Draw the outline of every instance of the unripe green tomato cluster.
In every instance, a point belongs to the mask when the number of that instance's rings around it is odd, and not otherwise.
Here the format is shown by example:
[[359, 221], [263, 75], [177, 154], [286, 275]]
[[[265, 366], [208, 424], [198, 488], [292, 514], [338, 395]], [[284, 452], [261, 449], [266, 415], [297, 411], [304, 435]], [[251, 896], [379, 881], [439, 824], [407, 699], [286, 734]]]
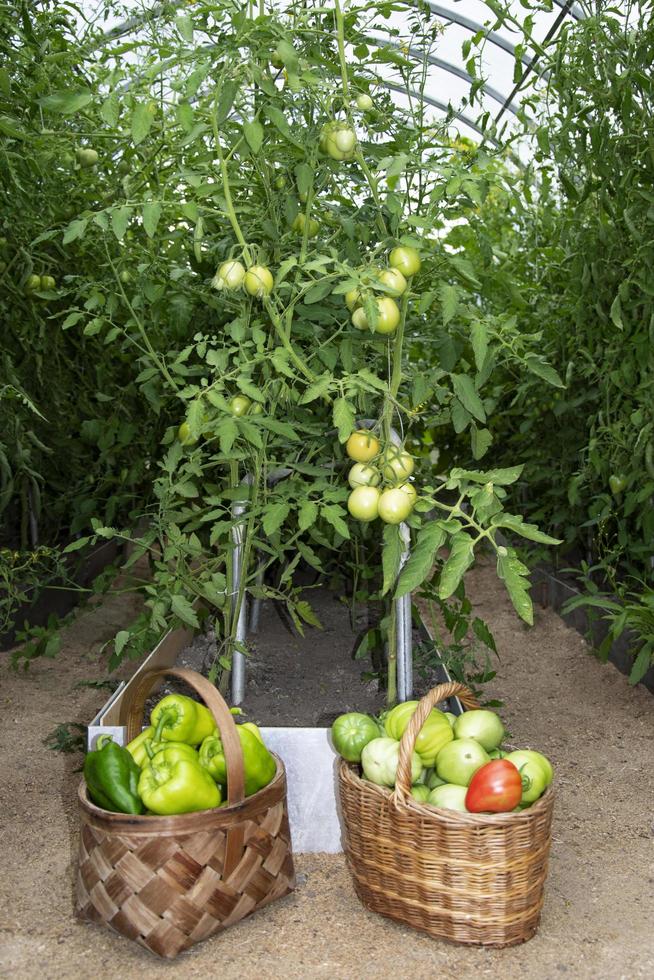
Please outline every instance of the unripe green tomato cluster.
[[357, 143], [356, 134], [352, 128], [346, 123], [336, 121], [327, 124], [323, 127], [320, 139], [320, 149], [332, 159], [338, 161], [348, 161], [354, 158]]
[[250, 267], [247, 271], [242, 263], [237, 260], [228, 260], [219, 267], [211, 282], [213, 288], [220, 291], [224, 290], [233, 291], [241, 287], [245, 288], [247, 293], [260, 299], [270, 295], [274, 282], [272, 274], [266, 266], [256, 265]]
[[301, 234], [304, 234], [306, 228], [308, 228], [307, 233], [308, 237], [311, 238], [315, 237], [318, 233], [320, 227], [318, 222], [312, 218], [307, 219], [304, 213], [300, 212], [293, 221], [292, 230]]
[[56, 282], [55, 278], [49, 275], [44, 275], [40, 276], [35, 274], [30, 274], [25, 282], [25, 288], [26, 292], [46, 291], [49, 292], [56, 290]]
[[[363, 430], [352, 433], [346, 443], [346, 453], [355, 463], [348, 475], [348, 481], [352, 489], [347, 501], [348, 511], [356, 519], [365, 523], [380, 517], [387, 524], [398, 524], [407, 519], [417, 499], [417, 493], [413, 485], [407, 482], [415, 466], [412, 457], [399, 447], [389, 447], [382, 452], [380, 442], [371, 432]], [[392, 486], [379, 489], [382, 478]], [[381, 469], [372, 464], [379, 456]]]
[[76, 151], [76, 158], [78, 163], [81, 168], [89, 168], [93, 167], [98, 163], [99, 157], [97, 151], [91, 148], [78, 148]]
[[[373, 332], [384, 335], [390, 335], [394, 333], [400, 321], [400, 311], [395, 299], [403, 294], [408, 287], [407, 279], [416, 274], [420, 270], [421, 261], [418, 252], [409, 246], [398, 246], [391, 251], [389, 258], [390, 267], [376, 272], [376, 278], [389, 292], [372, 300], [376, 307], [377, 321]], [[363, 304], [363, 299], [358, 288], [345, 293], [345, 304], [352, 314], [352, 322], [355, 328], [362, 330], [370, 330], [371, 326]], [[372, 289], [376, 288], [373, 282]]]

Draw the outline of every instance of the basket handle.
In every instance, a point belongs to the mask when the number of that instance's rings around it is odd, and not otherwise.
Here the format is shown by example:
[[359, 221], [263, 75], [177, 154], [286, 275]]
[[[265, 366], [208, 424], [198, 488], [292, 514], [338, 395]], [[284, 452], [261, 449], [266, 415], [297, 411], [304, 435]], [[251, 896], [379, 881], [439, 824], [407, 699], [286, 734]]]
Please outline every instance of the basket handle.
[[451, 682], [437, 686], [429, 691], [420, 701], [403, 734], [400, 742], [399, 757], [394, 794], [395, 799], [403, 801], [410, 795], [411, 787], [411, 757], [418, 735], [430, 712], [436, 704], [453, 696], [458, 696], [465, 707], [470, 710], [478, 708], [479, 704], [471, 690], [463, 684], [458, 682]]
[[171, 676], [182, 680], [197, 693], [214, 716], [224, 749], [227, 773], [227, 793], [229, 806], [240, 803], [244, 800], [244, 763], [242, 747], [233, 717], [226, 703], [216, 687], [200, 674], [187, 668], [165, 668], [144, 672], [135, 684], [127, 687], [121, 704], [120, 717], [121, 723], [126, 724], [128, 743], [140, 733], [144, 714], [145, 702], [156, 680], [165, 676]]

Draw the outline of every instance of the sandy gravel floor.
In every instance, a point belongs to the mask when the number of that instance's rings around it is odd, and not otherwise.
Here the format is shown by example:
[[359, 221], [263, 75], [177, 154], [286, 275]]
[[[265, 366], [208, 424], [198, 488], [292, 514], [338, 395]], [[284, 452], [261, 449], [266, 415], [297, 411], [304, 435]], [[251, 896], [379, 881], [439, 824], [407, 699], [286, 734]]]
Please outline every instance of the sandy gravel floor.
[[63, 654], [55, 661], [36, 663], [27, 674], [9, 671], [5, 657], [0, 668], [3, 788], [0, 821], [0, 977], [51, 979], [60, 978], [221, 977], [230, 980], [272, 980], [406, 978], [559, 978], [563, 976], [593, 980], [654, 978], [654, 701], [647, 691], [630, 689], [623, 675], [592, 660], [581, 638], [550, 611], [540, 611], [533, 631], [520, 626], [489, 568], [476, 570], [470, 589], [480, 613], [493, 625], [501, 660], [491, 691], [505, 701], [504, 715], [516, 743], [541, 748], [555, 762], [558, 790], [553, 849], [542, 924], [538, 936], [523, 946], [507, 950], [468, 949], [440, 943], [368, 913], [357, 902], [341, 855], [298, 856], [299, 886], [295, 894], [168, 964], [161, 962], [128, 941], [96, 926], [76, 922], [72, 913], [72, 887], [78, 828], [75, 799], [80, 756], [55, 754], [42, 747], [42, 738], [60, 722], [89, 720], [104, 701], [107, 691], [75, 686], [83, 679], [106, 678], [106, 666], [97, 653], [102, 641], [134, 612], [130, 598], [115, 599], [79, 617], [68, 633]]

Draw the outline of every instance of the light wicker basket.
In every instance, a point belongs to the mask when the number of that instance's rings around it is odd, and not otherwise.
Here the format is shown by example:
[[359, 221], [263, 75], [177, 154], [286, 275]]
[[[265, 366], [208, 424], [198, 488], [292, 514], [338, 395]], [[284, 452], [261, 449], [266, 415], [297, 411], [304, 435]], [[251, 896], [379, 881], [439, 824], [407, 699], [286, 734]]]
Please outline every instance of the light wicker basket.
[[84, 781], [78, 790], [82, 821], [76, 908], [79, 917], [106, 925], [158, 955], [169, 959], [293, 890], [295, 881], [287, 807], [285, 769], [276, 755], [277, 771], [271, 783], [249, 798], [244, 797], [243, 753], [232, 714], [214, 686], [199, 674], [183, 668], [149, 671], [135, 688], [124, 707], [128, 741], [140, 732], [145, 701], [154, 681], [165, 674], [181, 679], [197, 692], [214, 715], [224, 744], [228, 777], [228, 806], [170, 817], [113, 813], [97, 807], [90, 801]]
[[367, 908], [436, 937], [458, 943], [500, 947], [521, 943], [534, 936], [539, 923], [550, 848], [554, 793], [551, 785], [537, 802], [522, 812], [488, 815], [467, 813], [437, 808], [414, 800], [410, 794], [410, 757], [418, 734], [432, 706], [456, 694], [468, 710], [479, 706], [470, 691], [462, 684], [448, 683], [431, 690], [420, 702], [402, 738], [395, 791], [386, 790], [363, 779], [358, 766], [341, 761], [339, 771], [340, 798], [345, 827], [345, 851], [358, 896]]

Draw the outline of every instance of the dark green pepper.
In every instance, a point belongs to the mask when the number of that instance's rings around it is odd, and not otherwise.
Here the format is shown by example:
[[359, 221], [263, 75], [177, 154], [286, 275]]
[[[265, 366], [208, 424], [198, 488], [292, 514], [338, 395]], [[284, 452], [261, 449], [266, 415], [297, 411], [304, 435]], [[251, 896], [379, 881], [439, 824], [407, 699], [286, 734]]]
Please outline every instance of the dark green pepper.
[[98, 806], [108, 811], [142, 815], [145, 809], [137, 791], [140, 769], [128, 751], [113, 741], [111, 735], [103, 735], [98, 739], [96, 750], [87, 754], [84, 764], [84, 775], [91, 800]]

